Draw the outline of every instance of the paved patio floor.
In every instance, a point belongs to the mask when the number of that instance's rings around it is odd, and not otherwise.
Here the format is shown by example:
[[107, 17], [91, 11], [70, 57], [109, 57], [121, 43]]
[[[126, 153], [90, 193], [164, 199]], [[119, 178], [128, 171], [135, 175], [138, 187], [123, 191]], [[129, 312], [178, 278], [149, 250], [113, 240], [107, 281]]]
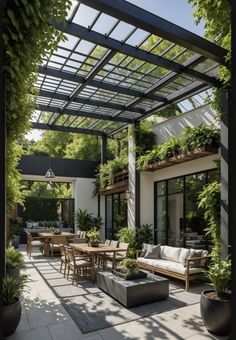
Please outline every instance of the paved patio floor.
[[[21, 321], [15, 333], [7, 339], [12, 340], [78, 340], [82, 339], [91, 340], [116, 340], [125, 339], [129, 340], [164, 339], [187, 339], [191, 340], [214, 339], [227, 339], [224, 337], [215, 337], [207, 332], [201, 320], [199, 306], [199, 302], [184, 307], [128, 322], [94, 332], [83, 334], [81, 332], [64, 308], [58, 298], [50, 287], [47, 281], [50, 280], [50, 272], [48, 272], [46, 281], [36, 268], [41, 262], [48, 266], [50, 259], [44, 259], [35, 252], [31, 260], [26, 257], [26, 273], [30, 275], [31, 281], [29, 284], [30, 290], [24, 293], [24, 300], [23, 311]], [[76, 290], [81, 290], [80, 284], [72, 286], [71, 281], [67, 281], [68, 290], [76, 294]], [[201, 284], [194, 288], [194, 297], [199, 290], [199, 297], [200, 299]], [[91, 291], [99, 289], [97, 287], [90, 284], [88, 289]], [[25, 247], [21, 245], [20, 249], [25, 255]], [[53, 260], [58, 267], [60, 260]], [[59, 274], [63, 280], [63, 275]], [[45, 272], [48, 270], [45, 266]], [[52, 279], [50, 283], [52, 288]]]

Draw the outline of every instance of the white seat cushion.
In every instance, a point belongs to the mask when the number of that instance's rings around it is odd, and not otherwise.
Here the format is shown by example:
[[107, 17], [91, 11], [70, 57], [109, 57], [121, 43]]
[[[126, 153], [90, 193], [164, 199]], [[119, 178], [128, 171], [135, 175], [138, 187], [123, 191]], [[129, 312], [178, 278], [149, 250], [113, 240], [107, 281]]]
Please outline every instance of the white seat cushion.
[[32, 241], [31, 244], [33, 246], [42, 246], [43, 244], [43, 242], [36, 240], [34, 241]]
[[[170, 271], [176, 273], [184, 275], [186, 274], [186, 267], [185, 267], [181, 264], [174, 261], [159, 259], [151, 259], [141, 258], [142, 257], [138, 258], [138, 262], [141, 263], [148, 264], [154, 267]], [[202, 271], [202, 268], [196, 267], [198, 268], [190, 268], [189, 272], [190, 274], [199, 273]]]
[[161, 246], [159, 255], [160, 259], [167, 260], [176, 261], [174, 262], [179, 262], [179, 257], [181, 248], [168, 246]]

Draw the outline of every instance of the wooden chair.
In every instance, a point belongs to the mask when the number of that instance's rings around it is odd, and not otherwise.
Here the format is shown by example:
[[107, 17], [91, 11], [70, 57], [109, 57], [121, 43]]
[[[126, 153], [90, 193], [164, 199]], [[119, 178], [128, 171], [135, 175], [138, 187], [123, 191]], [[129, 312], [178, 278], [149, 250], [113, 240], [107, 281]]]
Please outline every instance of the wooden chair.
[[64, 276], [65, 278], [67, 266], [69, 262], [69, 261], [68, 255], [65, 249], [65, 246], [62, 244], [59, 245], [61, 256], [61, 260], [60, 271], [61, 273], [62, 269], [64, 264]]
[[40, 239], [39, 237], [33, 237], [31, 233], [29, 232], [27, 232], [27, 244], [26, 251], [29, 258], [31, 258], [32, 247], [39, 247], [42, 254], [43, 254], [43, 248], [44, 244]]
[[67, 240], [65, 236], [55, 236], [57, 237], [52, 237], [51, 242], [49, 244], [49, 251], [51, 251], [51, 257], [53, 257], [55, 251], [60, 251], [60, 247], [61, 243], [63, 245], [67, 245]]
[[[128, 253], [129, 243], [126, 243], [120, 242], [118, 248], [122, 248], [122, 250], [120, 251], [115, 253], [115, 262], [113, 264], [114, 257], [114, 255], [110, 253], [109, 254], [105, 256], [105, 267], [106, 267], [107, 260], [108, 261], [112, 262], [114, 267], [114, 268], [112, 269], [117, 268], [117, 264], [123, 260], [123, 259], [127, 258]], [[126, 250], [123, 250], [124, 249]]]
[[83, 256], [81, 257], [75, 256], [75, 253], [73, 249], [69, 247], [65, 247], [66, 255], [67, 253], [69, 261], [68, 263], [67, 276], [67, 280], [69, 277], [70, 270], [74, 271], [73, 272], [73, 275], [72, 284], [74, 284], [75, 276], [78, 275], [79, 272], [83, 271], [83, 275], [85, 269], [91, 268], [91, 257], [89, 256]]

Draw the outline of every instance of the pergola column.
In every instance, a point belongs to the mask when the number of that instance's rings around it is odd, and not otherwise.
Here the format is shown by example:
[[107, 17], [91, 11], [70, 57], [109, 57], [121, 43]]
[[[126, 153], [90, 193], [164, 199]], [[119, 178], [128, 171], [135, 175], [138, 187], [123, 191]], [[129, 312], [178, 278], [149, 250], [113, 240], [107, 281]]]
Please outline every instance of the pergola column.
[[222, 112], [221, 119], [221, 254], [222, 258], [226, 258], [228, 254], [229, 250], [229, 244], [230, 240], [229, 233], [230, 233], [229, 226], [229, 216], [228, 218], [229, 210], [229, 184], [228, 186], [229, 178], [229, 147], [228, 143], [229, 139], [229, 112], [228, 93], [224, 92], [221, 99], [221, 108]]
[[[5, 81], [3, 65], [4, 65], [4, 53], [3, 30], [3, 22], [4, 21], [0, 20], [0, 51], [1, 49], [0, 58], [0, 112], [0, 175], [1, 173], [0, 180], [0, 234], [0, 295], [0, 325], [2, 325], [2, 281], [5, 274], [5, 252], [6, 240], [5, 242], [6, 234], [6, 119], [5, 96]], [[3, 13], [3, 2], [1, 2], [0, 8], [0, 12]], [[2, 327], [0, 327], [0, 338], [3, 339]]]
[[[103, 194], [102, 196], [98, 195], [98, 216], [102, 217], [104, 222], [103, 226], [102, 227], [101, 236], [105, 241], [105, 218], [106, 218], [105, 214], [106, 210], [105, 204], [105, 197]], [[104, 134], [101, 138], [101, 164], [105, 164], [107, 161], [107, 136], [105, 135]]]
[[131, 193], [130, 198], [129, 198], [127, 203], [128, 207], [128, 227], [133, 228], [135, 228], [140, 222], [140, 181], [139, 174], [136, 170], [136, 144], [134, 134], [133, 127], [137, 126], [137, 124], [135, 125], [131, 125], [129, 126], [128, 135], [128, 161], [129, 183], [129, 192]]

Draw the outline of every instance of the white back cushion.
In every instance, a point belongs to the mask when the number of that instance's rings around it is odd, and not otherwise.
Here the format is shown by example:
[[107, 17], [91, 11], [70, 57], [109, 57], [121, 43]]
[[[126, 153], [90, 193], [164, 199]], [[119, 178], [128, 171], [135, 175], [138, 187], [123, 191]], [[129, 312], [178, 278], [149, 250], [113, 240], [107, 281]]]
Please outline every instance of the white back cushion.
[[159, 257], [162, 259], [169, 260], [177, 262], [179, 261], [179, 257], [181, 248], [168, 246], [161, 246], [160, 249]]
[[186, 260], [190, 253], [190, 249], [185, 248], [181, 248], [179, 257], [179, 261], [178, 262], [182, 264], [184, 266], [186, 266]]

